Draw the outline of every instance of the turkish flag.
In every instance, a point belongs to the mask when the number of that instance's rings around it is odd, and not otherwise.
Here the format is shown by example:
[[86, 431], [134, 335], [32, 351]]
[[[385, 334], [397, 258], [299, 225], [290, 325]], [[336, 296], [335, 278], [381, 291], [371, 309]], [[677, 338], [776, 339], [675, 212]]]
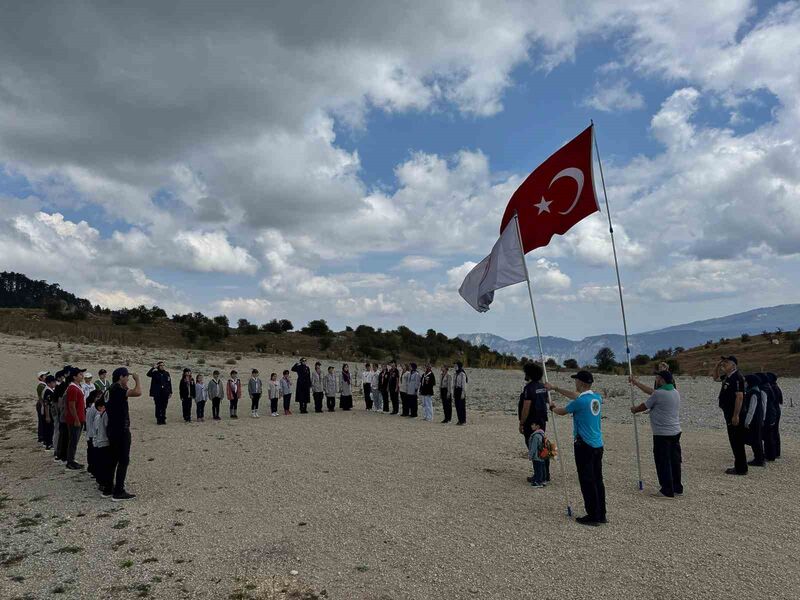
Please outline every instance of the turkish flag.
[[524, 253], [547, 245], [555, 234], [562, 235], [581, 220], [599, 210], [594, 188], [592, 164], [593, 129], [591, 125], [580, 134], [552, 155], [533, 171], [512, 196], [503, 215], [500, 231], [503, 231], [516, 212], [519, 218]]

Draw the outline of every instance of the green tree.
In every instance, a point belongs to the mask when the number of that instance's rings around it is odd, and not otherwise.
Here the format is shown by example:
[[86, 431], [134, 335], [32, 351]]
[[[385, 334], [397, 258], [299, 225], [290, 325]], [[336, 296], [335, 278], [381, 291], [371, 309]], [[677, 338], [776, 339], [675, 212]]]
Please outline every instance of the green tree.
[[301, 329], [300, 333], [311, 336], [320, 337], [331, 336], [333, 333], [324, 319], [317, 319], [309, 322], [307, 326]]
[[577, 360], [573, 358], [569, 358], [564, 361], [564, 367], [568, 369], [578, 369], [579, 365]]
[[598, 351], [595, 357], [595, 362], [598, 369], [602, 372], [607, 372], [612, 370], [616, 365], [616, 360], [614, 352], [608, 347], [604, 347]]

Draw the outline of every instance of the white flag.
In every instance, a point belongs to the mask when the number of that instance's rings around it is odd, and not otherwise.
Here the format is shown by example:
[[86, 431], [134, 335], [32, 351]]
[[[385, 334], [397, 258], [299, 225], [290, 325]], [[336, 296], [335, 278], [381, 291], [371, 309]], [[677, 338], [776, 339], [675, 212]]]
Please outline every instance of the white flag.
[[509, 221], [489, 255], [474, 267], [466, 277], [459, 290], [459, 294], [476, 310], [480, 312], [487, 312], [494, 296], [494, 291], [526, 280], [526, 269], [517, 231], [516, 216]]

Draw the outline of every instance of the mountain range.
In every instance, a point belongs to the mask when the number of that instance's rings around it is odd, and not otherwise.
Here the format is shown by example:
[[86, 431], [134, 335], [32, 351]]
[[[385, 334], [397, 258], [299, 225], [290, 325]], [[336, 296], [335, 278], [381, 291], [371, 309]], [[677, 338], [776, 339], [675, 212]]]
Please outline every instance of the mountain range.
[[[708, 340], [716, 341], [723, 337], [734, 338], [746, 334], [759, 334], [766, 330], [771, 332], [781, 329], [785, 331], [796, 330], [800, 325], [800, 303], [761, 308], [731, 315], [683, 324], [630, 335], [631, 355], [646, 354], [650, 356], [663, 349], [681, 347], [688, 348], [704, 344]], [[587, 337], [579, 341], [553, 336], [542, 336], [542, 344], [546, 358], [552, 358], [562, 365], [567, 358], [575, 358], [581, 365], [592, 364], [598, 351], [604, 347], [612, 348], [619, 362], [625, 359], [624, 335], [618, 334], [605, 334]], [[489, 333], [470, 333], [457, 336], [476, 345], [486, 344], [490, 349], [520, 357], [538, 357], [539, 351], [535, 336], [519, 340], [511, 340]]]

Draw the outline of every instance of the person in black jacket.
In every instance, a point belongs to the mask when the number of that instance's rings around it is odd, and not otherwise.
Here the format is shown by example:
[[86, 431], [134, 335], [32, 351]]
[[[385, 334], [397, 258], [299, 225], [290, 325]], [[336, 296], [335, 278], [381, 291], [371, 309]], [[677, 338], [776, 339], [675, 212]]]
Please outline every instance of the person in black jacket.
[[765, 419], [763, 430], [764, 456], [765, 460], [771, 462], [780, 456], [780, 439], [779, 426], [782, 409], [783, 397], [781, 389], [777, 384], [777, 376], [773, 373], [759, 373], [760, 388], [767, 394], [767, 403]]
[[744, 424], [746, 431], [746, 443], [751, 446], [754, 456], [753, 460], [748, 462], [748, 466], [757, 466], [762, 467], [766, 466], [763, 444], [763, 426], [766, 409], [767, 394], [761, 388], [761, 381], [758, 375], [750, 374], [745, 377], [746, 384], [744, 410]]
[[183, 371], [181, 380], [179, 384], [179, 394], [182, 405], [183, 418], [186, 423], [191, 422], [191, 415], [193, 400], [196, 395], [195, 381], [194, 380], [191, 369], [185, 368]]
[[747, 457], [745, 449], [746, 435], [742, 417], [742, 412], [744, 401], [745, 381], [738, 369], [738, 361], [735, 356], [722, 357], [711, 375], [715, 381], [720, 381], [722, 385], [719, 395], [719, 406], [722, 410], [727, 427], [729, 442], [734, 455], [734, 466], [726, 469], [725, 473], [731, 475], [746, 475], [748, 471]]
[[160, 361], [146, 373], [151, 379], [149, 394], [153, 399], [155, 407], [155, 416], [157, 424], [161, 425], [166, 424], [166, 412], [169, 400], [172, 394], [171, 376], [166, 370], [163, 361]]
[[422, 398], [424, 421], [433, 421], [433, 407], [432, 403], [433, 399], [433, 395], [436, 383], [436, 379], [431, 367], [430, 363], [427, 363], [425, 368], [425, 372], [422, 376], [420, 384], [419, 394]]
[[107, 432], [110, 451], [106, 474], [106, 482], [113, 482], [113, 490], [103, 489], [103, 495], [107, 496], [110, 490], [112, 494], [111, 501], [121, 501], [133, 499], [135, 495], [127, 492], [125, 488], [125, 480], [130, 459], [131, 439], [128, 398], [141, 396], [141, 384], [137, 374], [129, 374], [134, 378], [135, 385], [133, 389], [128, 389], [129, 372], [127, 368], [121, 366], [112, 373], [112, 386], [109, 390], [108, 399], [106, 405], [107, 421]]
[[[525, 447], [529, 449], [530, 439], [534, 431], [533, 424], [537, 422], [545, 432], [548, 418], [549, 399], [547, 390], [541, 381], [544, 373], [542, 367], [535, 363], [529, 362], [523, 366], [526, 384], [520, 396], [518, 406], [519, 431], [524, 437]], [[550, 481], [549, 461], [546, 461], [544, 481]]]
[[310, 368], [307, 366], [305, 358], [301, 358], [299, 363], [296, 363], [291, 370], [297, 373], [296, 394], [296, 400], [300, 405], [300, 412], [304, 414], [307, 413], [307, 407], [311, 398], [310, 394], [311, 388], [311, 377]]

